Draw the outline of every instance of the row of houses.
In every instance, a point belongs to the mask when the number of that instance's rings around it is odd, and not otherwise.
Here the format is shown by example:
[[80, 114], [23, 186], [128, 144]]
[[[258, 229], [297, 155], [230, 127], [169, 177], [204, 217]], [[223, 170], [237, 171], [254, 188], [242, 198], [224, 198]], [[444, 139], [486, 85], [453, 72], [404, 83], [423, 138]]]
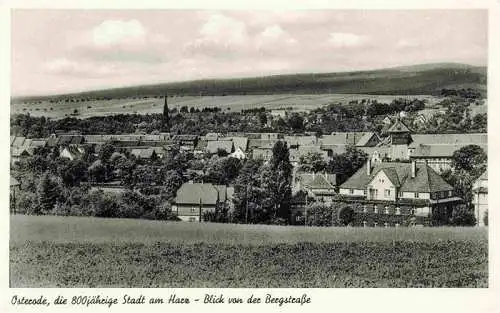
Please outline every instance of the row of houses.
[[[425, 225], [444, 225], [448, 223], [452, 215], [453, 210], [456, 205], [462, 203], [462, 199], [456, 196], [453, 189], [430, 165], [414, 162], [385, 162], [381, 161], [374, 163], [369, 159], [366, 164], [341, 185], [337, 186], [335, 175], [320, 173], [295, 173], [293, 180], [293, 194], [298, 195], [301, 191], [304, 195], [303, 200], [295, 202], [291, 209], [290, 223], [302, 223], [307, 216], [307, 198], [329, 205], [334, 203], [344, 208], [350, 209], [357, 218], [352, 222], [353, 226], [386, 226], [386, 227], [412, 224]], [[183, 221], [202, 221], [203, 215], [207, 212], [214, 212], [218, 205], [225, 204], [234, 209], [232, 202], [233, 188], [200, 183], [184, 183], [177, 192], [173, 211]], [[484, 217], [488, 208], [487, 195], [487, 173], [484, 173], [473, 186], [475, 213], [478, 225], [484, 225]]]
[[297, 165], [301, 157], [311, 152], [318, 153], [326, 160], [335, 154], [343, 154], [350, 145], [367, 153], [374, 162], [382, 160], [399, 161], [409, 161], [413, 160], [421, 164], [427, 164], [439, 173], [451, 168], [452, 158], [453, 153], [462, 147], [472, 144], [478, 145], [487, 151], [487, 133], [457, 134], [414, 134], [401, 120], [397, 120], [387, 131], [388, 137], [382, 138], [374, 132], [335, 132], [327, 135], [317, 136], [313, 134], [291, 135], [286, 135], [278, 133], [208, 133], [204, 136], [188, 135], [172, 135], [168, 133], [162, 133], [154, 135], [135, 134], [113, 135], [89, 135], [67, 134], [52, 135], [47, 138], [35, 139], [29, 139], [22, 137], [11, 136], [11, 152], [12, 160], [16, 161], [23, 156], [31, 155], [36, 147], [46, 146], [51, 147], [57, 146], [61, 147], [78, 146], [80, 150], [89, 145], [93, 145], [97, 152], [103, 144], [110, 142], [117, 146], [127, 149], [134, 155], [144, 158], [150, 158], [155, 155], [161, 158], [171, 147], [179, 147], [180, 151], [191, 152], [196, 156], [207, 154], [224, 153], [242, 159], [249, 157], [269, 160], [272, 155], [272, 149], [277, 141], [285, 141], [290, 149], [290, 159], [293, 165]]

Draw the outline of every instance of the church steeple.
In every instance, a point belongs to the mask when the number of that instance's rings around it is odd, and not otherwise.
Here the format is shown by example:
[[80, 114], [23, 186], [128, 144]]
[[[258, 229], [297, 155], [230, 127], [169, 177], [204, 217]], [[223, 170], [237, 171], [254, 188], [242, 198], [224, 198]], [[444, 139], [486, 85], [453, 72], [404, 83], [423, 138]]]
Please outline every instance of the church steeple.
[[167, 94], [165, 92], [164, 96], [164, 100], [163, 115], [163, 126], [165, 130], [169, 131], [170, 129], [169, 111], [167, 98]]

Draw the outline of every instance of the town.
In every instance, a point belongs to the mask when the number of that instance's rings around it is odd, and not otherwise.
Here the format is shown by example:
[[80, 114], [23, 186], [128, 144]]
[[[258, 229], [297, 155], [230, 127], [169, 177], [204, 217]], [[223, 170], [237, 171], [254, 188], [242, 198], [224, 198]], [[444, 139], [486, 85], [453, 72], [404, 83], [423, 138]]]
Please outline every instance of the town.
[[[395, 227], [404, 226], [487, 225], [487, 152], [486, 113], [470, 117], [470, 107], [481, 105], [479, 95], [471, 90], [459, 93], [443, 90], [443, 98], [432, 115], [423, 115], [426, 102], [413, 98], [401, 98], [387, 104], [368, 99], [344, 104], [333, 104], [319, 109], [299, 111], [288, 108], [269, 110], [262, 108], [237, 112], [222, 112], [216, 108], [193, 109], [168, 107], [168, 97], [164, 97], [164, 114], [144, 116], [123, 115], [94, 118], [92, 125], [103, 125], [104, 133], [84, 127], [86, 120], [72, 117], [56, 120], [19, 115], [11, 119], [11, 213], [159, 219], [195, 222], [213, 222], [321, 226]], [[130, 133], [122, 133], [119, 128], [136, 130]]]

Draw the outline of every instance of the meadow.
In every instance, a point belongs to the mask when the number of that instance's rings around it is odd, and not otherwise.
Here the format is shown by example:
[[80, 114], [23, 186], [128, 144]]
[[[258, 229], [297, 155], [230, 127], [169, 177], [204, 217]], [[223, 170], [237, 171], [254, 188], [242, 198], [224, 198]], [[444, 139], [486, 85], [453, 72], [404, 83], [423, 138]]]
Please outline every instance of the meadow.
[[[197, 97], [193, 96], [173, 97], [168, 98], [169, 107], [179, 109], [183, 106], [199, 108], [212, 107], [219, 107], [226, 111], [238, 111], [263, 107], [269, 110], [286, 108], [290, 107], [299, 110], [311, 110], [332, 103], [347, 103], [352, 100], [375, 99], [380, 102], [390, 103], [393, 99], [402, 97], [427, 99], [430, 106], [439, 101], [438, 97], [426, 95], [407, 95], [403, 96], [393, 95], [338, 94], [316, 94], [308, 95], [286, 94], [276, 94], [274, 95], [243, 95], [209, 96]], [[75, 109], [80, 113], [75, 117], [84, 118], [95, 116], [100, 116], [129, 113], [145, 114], [162, 113], [164, 100], [160, 98], [150, 98], [142, 99], [126, 98], [124, 99], [98, 100], [79, 102], [61, 102], [51, 103], [46, 100], [39, 104], [17, 103], [11, 105], [11, 114], [28, 113], [33, 116], [44, 116], [52, 118], [63, 118], [72, 114]]]
[[157, 221], [48, 216], [27, 216], [17, 215], [10, 218], [10, 287], [240, 287], [325, 287], [488, 287], [488, 251], [487, 228], [327, 228], [163, 222]]

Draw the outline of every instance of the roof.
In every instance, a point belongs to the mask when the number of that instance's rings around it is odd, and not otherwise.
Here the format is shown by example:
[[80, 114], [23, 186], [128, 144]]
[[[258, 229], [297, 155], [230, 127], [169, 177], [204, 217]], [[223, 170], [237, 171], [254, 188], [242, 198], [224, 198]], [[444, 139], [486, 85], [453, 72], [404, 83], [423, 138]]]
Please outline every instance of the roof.
[[419, 145], [444, 145], [442, 144], [451, 145], [460, 145], [462, 146], [470, 144], [483, 145], [488, 145], [487, 133], [470, 133], [468, 134], [411, 134], [412, 142], [411, 147], [416, 147]]
[[178, 204], [194, 204], [201, 205], [199, 204], [212, 205], [216, 205], [218, 198], [219, 194], [219, 190], [215, 188], [212, 184], [196, 183], [184, 183], [177, 191], [175, 201]]
[[236, 149], [239, 147], [243, 152], [247, 151], [248, 147], [248, 138], [244, 137], [229, 137], [228, 139], [232, 140], [234, 145], [235, 150]]
[[400, 187], [400, 191], [411, 192], [432, 192], [453, 190], [453, 187], [446, 183], [442, 177], [426, 164], [416, 164], [416, 173], [415, 178], [411, 178], [411, 163], [393, 162], [382, 162], [374, 164], [370, 176], [367, 175], [367, 163], [344, 183], [339, 188], [354, 189], [365, 189], [378, 172], [382, 170], [395, 185]]
[[24, 137], [15, 137], [14, 141], [12, 142], [12, 146], [15, 147], [19, 147], [23, 146], [24, 142], [26, 138]]
[[407, 126], [400, 120], [398, 119], [395, 124], [394, 124], [389, 128], [387, 132], [390, 133], [407, 133], [411, 132]]
[[367, 145], [373, 136], [375, 136], [377, 135], [373, 132], [366, 132], [357, 141], [355, 145], [358, 146], [363, 146]]
[[306, 172], [308, 173], [300, 173], [296, 174], [295, 180], [301, 184], [299, 185], [312, 189], [334, 189], [336, 182], [336, 174], [318, 173], [312, 173]]
[[231, 153], [233, 148], [233, 142], [228, 140], [223, 140], [225, 141], [208, 141], [207, 144], [206, 150], [210, 153], [217, 153], [219, 149], [222, 150], [226, 151], [227, 153]]
[[133, 155], [138, 158], [147, 159], [151, 158], [153, 154], [155, 152], [154, 148], [133, 148], [130, 153]]
[[172, 138], [173, 141], [196, 141], [198, 138], [198, 136], [196, 135], [174, 135]]
[[325, 144], [321, 145], [321, 147], [322, 150], [329, 150], [336, 154], [342, 154], [346, 152], [346, 147], [347, 149], [348, 145], [342, 144], [336, 145], [332, 145]]
[[488, 193], [488, 176], [487, 169], [474, 183], [472, 190], [476, 193]]
[[[419, 145], [415, 147], [415, 150], [411, 153], [411, 157], [451, 157], [454, 152], [465, 146], [462, 144], [432, 144], [430, 145]], [[479, 145], [483, 150], [487, 151], [487, 145], [483, 145], [479, 144]]]
[[78, 158], [82, 156], [83, 156], [84, 152], [83, 148], [73, 145], [69, 145], [71, 146], [66, 146], [61, 152], [65, 150], [74, 158]]
[[272, 149], [276, 143], [277, 141], [278, 143], [279, 139], [249, 139], [248, 142], [248, 148], [257, 148]]
[[317, 139], [316, 136], [284, 136], [284, 141], [287, 142], [288, 146], [293, 146], [293, 145], [297, 146], [306, 145], [313, 145], [317, 143]]
[[20, 184], [20, 182], [15, 178], [11, 176], [10, 177], [10, 187], [17, 186], [21, 185]]

